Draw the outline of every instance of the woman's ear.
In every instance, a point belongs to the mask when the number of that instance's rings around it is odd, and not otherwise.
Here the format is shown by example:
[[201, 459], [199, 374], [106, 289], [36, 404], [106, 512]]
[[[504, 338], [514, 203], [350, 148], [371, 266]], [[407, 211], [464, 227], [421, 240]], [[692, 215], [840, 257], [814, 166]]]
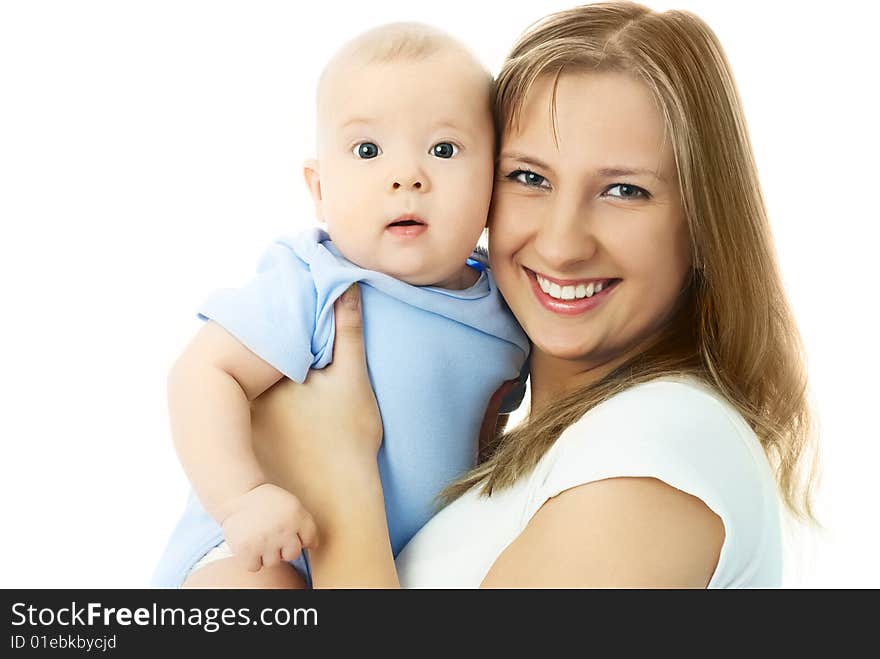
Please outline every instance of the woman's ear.
[[319, 166], [317, 159], [308, 159], [304, 162], [303, 171], [304, 179], [313, 200], [317, 219], [322, 222], [324, 221], [323, 213]]

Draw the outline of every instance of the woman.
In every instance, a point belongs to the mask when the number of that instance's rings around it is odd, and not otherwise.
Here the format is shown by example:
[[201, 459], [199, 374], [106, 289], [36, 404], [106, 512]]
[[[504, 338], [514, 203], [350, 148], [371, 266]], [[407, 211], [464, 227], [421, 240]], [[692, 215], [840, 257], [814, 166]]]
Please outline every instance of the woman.
[[[322, 544], [310, 554], [315, 586], [557, 586], [740, 587], [781, 585], [780, 499], [799, 517], [811, 519], [812, 450], [800, 342], [783, 293], [745, 124], [730, 70], [716, 37], [701, 20], [685, 12], [656, 13], [633, 3], [589, 5], [551, 15], [525, 32], [508, 57], [498, 79], [496, 105], [501, 142], [489, 229], [490, 261], [501, 292], [532, 341], [530, 414], [523, 425], [484, 444], [484, 462], [446, 490], [447, 506], [418, 533], [393, 563], [375, 459], [382, 428], [367, 377], [360, 339], [358, 293], [351, 290], [337, 306], [338, 335], [333, 367], [312, 375], [306, 388], [277, 387], [255, 409], [255, 431], [264, 462], [274, 467], [277, 480], [295, 490], [317, 521]], [[306, 416], [323, 418], [302, 440], [288, 429]]]

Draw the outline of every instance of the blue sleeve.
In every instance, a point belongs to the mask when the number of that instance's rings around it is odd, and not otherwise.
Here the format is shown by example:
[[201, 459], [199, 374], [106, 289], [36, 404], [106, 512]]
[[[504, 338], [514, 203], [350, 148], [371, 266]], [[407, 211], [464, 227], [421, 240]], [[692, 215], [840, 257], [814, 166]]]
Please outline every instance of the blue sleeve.
[[266, 251], [258, 264], [256, 276], [240, 289], [223, 289], [213, 293], [199, 309], [199, 318], [216, 322], [254, 353], [292, 380], [302, 383], [314, 360], [312, 348], [316, 314], [316, 291], [309, 267], [285, 243], [275, 242]]

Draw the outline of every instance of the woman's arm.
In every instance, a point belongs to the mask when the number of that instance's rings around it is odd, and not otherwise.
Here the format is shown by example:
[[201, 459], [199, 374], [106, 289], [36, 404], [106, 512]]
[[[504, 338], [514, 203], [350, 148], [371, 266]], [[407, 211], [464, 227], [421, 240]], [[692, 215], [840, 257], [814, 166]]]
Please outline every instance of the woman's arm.
[[362, 469], [340, 470], [334, 480], [340, 486], [335, 496], [329, 497], [320, 503], [315, 514], [321, 535], [321, 545], [309, 552], [313, 585], [317, 588], [399, 588], [399, 582], [392, 554], [378, 469], [366, 467]]
[[[319, 588], [372, 587], [397, 587], [397, 577], [393, 562], [375, 454], [343, 459], [344, 451], [331, 449], [325, 453], [317, 449], [335, 439], [332, 426], [316, 408], [319, 400], [326, 405], [335, 392], [325, 390], [333, 385], [335, 377], [331, 365], [321, 371], [311, 371], [305, 387], [282, 380], [252, 404], [253, 432], [255, 451], [271, 481], [295, 494], [311, 514], [317, 527], [320, 546], [309, 551], [313, 585]], [[366, 436], [375, 431], [364, 429]], [[334, 364], [342, 365], [334, 356]], [[304, 423], [294, 423], [298, 418]]]
[[725, 535], [724, 523], [701, 500], [653, 478], [611, 478], [573, 487], [550, 499], [535, 513], [525, 530], [499, 556], [482, 583], [482, 587], [649, 588], [703, 588], [707, 586], [718, 562]]

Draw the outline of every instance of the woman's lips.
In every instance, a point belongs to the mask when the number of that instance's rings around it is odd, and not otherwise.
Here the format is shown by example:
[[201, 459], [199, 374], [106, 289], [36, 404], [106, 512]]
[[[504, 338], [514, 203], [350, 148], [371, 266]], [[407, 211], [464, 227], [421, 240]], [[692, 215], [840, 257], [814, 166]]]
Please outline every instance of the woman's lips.
[[538, 281], [536, 273], [527, 268], [523, 268], [525, 274], [529, 280], [534, 296], [543, 307], [552, 312], [563, 315], [577, 315], [592, 310], [602, 303], [616, 289], [617, 285], [622, 280], [614, 278], [602, 280], [568, 280], [564, 283], [570, 285], [577, 285], [579, 281], [584, 282], [590, 281], [590, 285], [595, 285], [591, 282], [603, 281], [603, 287], [601, 291], [593, 294], [589, 297], [585, 297], [565, 300], [554, 297], [543, 291]]

